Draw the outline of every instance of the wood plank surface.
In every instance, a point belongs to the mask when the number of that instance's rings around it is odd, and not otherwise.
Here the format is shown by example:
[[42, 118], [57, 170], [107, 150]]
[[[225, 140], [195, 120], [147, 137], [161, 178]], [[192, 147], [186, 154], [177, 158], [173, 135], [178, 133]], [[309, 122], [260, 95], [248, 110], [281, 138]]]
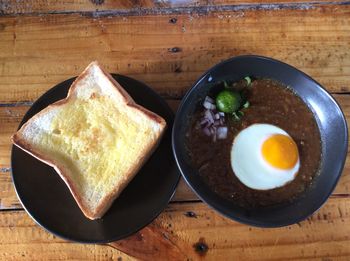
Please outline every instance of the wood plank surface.
[[350, 163], [349, 156], [342, 176], [334, 193], [322, 208], [305, 221], [295, 225], [276, 229], [265, 229], [246, 226], [225, 218], [200, 201], [182, 179], [171, 203], [152, 224], [126, 239], [106, 245], [87, 245], [69, 242], [52, 235], [36, 224], [22, 208], [15, 194], [11, 178], [10, 157], [10, 136], [16, 129], [24, 114], [34, 100], [54, 85], [81, 72], [91, 60], [99, 60], [108, 71], [128, 75], [149, 85], [169, 101], [175, 111], [182, 96], [205, 71], [215, 64], [230, 57], [243, 54], [258, 54], [282, 60], [307, 73], [333, 93], [350, 123], [350, 1], [326, 0], [315, 1], [301, 0], [295, 2], [291, 0], [132, 0], [52, 0], [0, 0], [0, 260], [206, 260], [283, 260], [350, 260]]
[[0, 102], [32, 101], [55, 84], [80, 73], [90, 61], [97, 59], [110, 71], [131, 76], [148, 84], [164, 96], [181, 98], [200, 75], [216, 63], [229, 57], [244, 54], [257, 54], [277, 58], [297, 67], [312, 76], [332, 92], [350, 92], [350, 54], [348, 50], [350, 39], [350, 5], [319, 5], [308, 10], [299, 9], [255, 10], [213, 12], [204, 15], [198, 13], [170, 15], [120, 16], [93, 17], [76, 14], [42, 15], [10, 17], [0, 16]]
[[[307, 220], [297, 225], [274, 229], [263, 229], [240, 224], [223, 217], [212, 210], [202, 203], [194, 203], [172, 204], [155, 220], [151, 226], [139, 232], [130, 238], [118, 242], [113, 245], [122, 249], [130, 255], [145, 259], [162, 260], [156, 257], [167, 257], [177, 254], [177, 260], [200, 260], [204, 258], [208, 260], [222, 260], [228, 257], [238, 260], [346, 260], [350, 259], [350, 225], [350, 199], [332, 198], [316, 213]], [[124, 254], [108, 246], [75, 244], [56, 237], [36, 225], [24, 211], [0, 211], [0, 259], [5, 260], [96, 260], [132, 260]], [[167, 245], [166, 249], [155, 240], [159, 235], [161, 233], [163, 243]]]
[[[4, 15], [33, 14], [61, 13], [84, 12], [94, 12], [95, 14], [108, 11], [114, 13], [120, 13], [130, 11], [134, 13], [139, 13], [146, 12], [142, 9], [150, 9], [156, 12], [161, 12], [164, 8], [168, 12], [176, 12], [187, 11], [179, 8], [191, 7], [195, 7], [198, 9], [200, 7], [220, 7], [224, 6], [230, 9], [228, 6], [232, 6], [231, 9], [247, 9], [258, 8], [258, 7], [267, 9], [286, 8], [310, 8], [317, 4], [309, 0], [299, 0], [297, 3], [290, 0], [280, 0], [277, 2], [273, 0], [188, 0], [142, 0], [138, 1], [126, 0], [117, 1], [109, 0], [68, 0], [64, 1], [60, 0], [29, 0], [25, 1], [11, 0], [2, 0], [0, 3], [0, 14]], [[338, 0], [318, 0], [317, 3], [322, 3], [335, 4], [345, 2]]]

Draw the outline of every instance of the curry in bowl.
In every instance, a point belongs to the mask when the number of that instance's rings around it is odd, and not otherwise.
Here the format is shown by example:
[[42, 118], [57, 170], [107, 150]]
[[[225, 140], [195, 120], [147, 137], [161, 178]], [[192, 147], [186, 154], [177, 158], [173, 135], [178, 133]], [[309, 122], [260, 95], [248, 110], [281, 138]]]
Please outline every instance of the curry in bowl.
[[191, 162], [198, 171], [199, 176], [215, 193], [231, 202], [247, 209], [268, 206], [281, 203], [291, 202], [301, 196], [312, 184], [319, 172], [321, 159], [321, 139], [319, 130], [312, 111], [308, 107], [290, 88], [275, 80], [264, 78], [247, 77], [234, 82], [222, 81], [212, 85], [204, 99], [199, 100], [189, 124], [186, 134], [186, 145]]
[[270, 58], [252, 55], [232, 57], [216, 65], [203, 74], [183, 98], [176, 114], [172, 134], [172, 145], [175, 158], [180, 171], [186, 182], [203, 201], [223, 215], [242, 223], [263, 227], [277, 227], [293, 224], [306, 218], [322, 206], [334, 189], [342, 173], [347, 153], [348, 132], [345, 117], [336, 101], [323, 87], [306, 74], [287, 64]]

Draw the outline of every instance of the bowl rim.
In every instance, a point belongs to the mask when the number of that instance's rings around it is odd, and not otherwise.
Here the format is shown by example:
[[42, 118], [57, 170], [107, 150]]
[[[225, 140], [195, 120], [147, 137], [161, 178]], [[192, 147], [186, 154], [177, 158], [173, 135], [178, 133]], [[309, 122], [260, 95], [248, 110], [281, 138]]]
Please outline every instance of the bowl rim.
[[[206, 204], [212, 209], [224, 216], [232, 220], [234, 220], [243, 224], [259, 227], [268, 228], [281, 227], [296, 224], [306, 219], [320, 209], [325, 203], [333, 192], [342, 175], [347, 157], [348, 139], [348, 128], [346, 119], [343, 110], [339, 104], [330, 93], [319, 83], [304, 72], [289, 64], [273, 58], [259, 55], [238, 55], [240, 56], [235, 56], [222, 61], [211, 67], [200, 76], [186, 93], [183, 97], [176, 113], [172, 131], [172, 149], [177, 166], [183, 178], [194, 193]], [[328, 99], [336, 105], [340, 113], [341, 120], [344, 126], [343, 133], [345, 140], [344, 146], [341, 151], [342, 158], [340, 164], [340, 170], [331, 188], [323, 197], [319, 205], [317, 205], [305, 214], [298, 217], [290, 221], [282, 222], [275, 224], [263, 222], [259, 222], [255, 220], [245, 219], [232, 214], [221, 204], [211, 197], [204, 198], [202, 195], [200, 195], [191, 183], [181, 167], [181, 163], [177, 155], [176, 140], [175, 134], [177, 126], [179, 125], [179, 116], [188, 98], [196, 89], [199, 84], [212, 72], [218, 68], [226, 64], [241, 59], [256, 59], [279, 64], [286, 66], [300, 74], [308, 80], [317, 85], [318, 89], [326, 95]]]

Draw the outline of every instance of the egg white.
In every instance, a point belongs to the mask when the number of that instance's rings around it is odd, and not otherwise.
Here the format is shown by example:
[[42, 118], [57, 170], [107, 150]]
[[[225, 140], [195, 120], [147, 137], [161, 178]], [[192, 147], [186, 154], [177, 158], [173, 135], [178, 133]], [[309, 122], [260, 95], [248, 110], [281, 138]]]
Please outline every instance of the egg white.
[[289, 134], [280, 128], [270, 124], [253, 124], [240, 132], [234, 139], [231, 151], [231, 165], [234, 172], [238, 179], [245, 185], [250, 188], [260, 190], [267, 190], [281, 187], [294, 179], [300, 167], [300, 158], [292, 169], [285, 170], [276, 168], [272, 166], [263, 158], [262, 151], [262, 145], [266, 139], [275, 134], [281, 134], [289, 136]]

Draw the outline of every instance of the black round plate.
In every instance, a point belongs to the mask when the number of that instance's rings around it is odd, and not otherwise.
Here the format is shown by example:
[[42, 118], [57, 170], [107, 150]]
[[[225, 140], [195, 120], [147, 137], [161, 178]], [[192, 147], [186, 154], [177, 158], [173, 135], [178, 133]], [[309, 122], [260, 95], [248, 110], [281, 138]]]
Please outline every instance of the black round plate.
[[[217, 65], [212, 68], [202, 76], [188, 92], [184, 98], [177, 112], [173, 128], [172, 145], [178, 166], [183, 176], [187, 182], [202, 200], [219, 212], [230, 218], [243, 223], [263, 227], [278, 227], [296, 223], [304, 219], [318, 209], [327, 199], [333, 191], [342, 172], [347, 152], [348, 134], [346, 120], [339, 106], [332, 96], [314, 80], [302, 72], [291, 66], [279, 61], [265, 57], [251, 55], [232, 58]], [[231, 202], [220, 197], [209, 188], [200, 178], [197, 170], [192, 167], [185, 145], [185, 136], [188, 125], [188, 121], [196, 108], [198, 101], [204, 99], [213, 83], [225, 80], [237, 81], [248, 75], [274, 79], [292, 88], [295, 92], [313, 112], [321, 134], [322, 153], [321, 160], [320, 174], [315, 180], [313, 185], [297, 200], [292, 203], [251, 210], [247, 210], [236, 205]]]
[[[12, 147], [12, 176], [17, 194], [23, 206], [32, 218], [41, 226], [56, 235], [70, 240], [87, 243], [104, 243], [118, 240], [136, 232], [151, 222], [166, 207], [176, 188], [180, 175], [177, 170], [171, 149], [171, 131], [174, 117], [173, 113], [165, 101], [151, 89], [142, 83], [130, 78], [119, 75], [112, 75], [125, 89], [137, 103], [158, 114], [166, 120], [168, 127], [158, 148], [136, 176], [113, 204], [106, 214], [100, 219], [92, 221], [86, 218], [82, 213], [64, 182], [54, 169], [36, 159], [15, 146]], [[69, 88], [75, 78], [71, 78], [55, 86], [39, 98], [28, 111], [21, 122], [20, 126], [35, 114], [57, 100], [65, 98]]]

